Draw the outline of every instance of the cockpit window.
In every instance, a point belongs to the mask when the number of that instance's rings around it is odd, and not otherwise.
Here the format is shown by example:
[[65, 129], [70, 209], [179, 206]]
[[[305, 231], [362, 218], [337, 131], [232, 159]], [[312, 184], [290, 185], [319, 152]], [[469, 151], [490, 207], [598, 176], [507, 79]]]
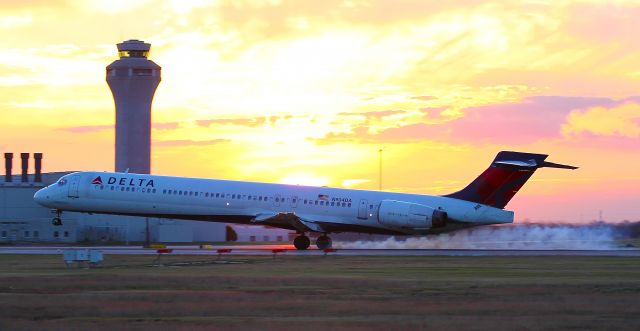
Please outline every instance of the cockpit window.
[[61, 178], [58, 182], [58, 185], [61, 186], [65, 185], [67, 181], [67, 180], [63, 178], [62, 180]]

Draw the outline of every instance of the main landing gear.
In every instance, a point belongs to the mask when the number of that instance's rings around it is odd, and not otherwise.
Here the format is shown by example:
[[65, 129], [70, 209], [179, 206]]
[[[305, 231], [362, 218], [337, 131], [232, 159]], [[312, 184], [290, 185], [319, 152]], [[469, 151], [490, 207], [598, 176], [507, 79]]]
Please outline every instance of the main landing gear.
[[293, 243], [296, 249], [301, 250], [306, 250], [310, 245], [310, 241], [309, 237], [308, 237], [303, 234], [301, 234], [295, 238]]
[[56, 210], [53, 212], [57, 215], [53, 218], [52, 223], [52, 225], [57, 226], [61, 226], [62, 224], [61, 216], [62, 212], [61, 210]]
[[[296, 249], [301, 250], [305, 250], [309, 248], [311, 242], [309, 238], [305, 234], [301, 234], [295, 238], [293, 243]], [[327, 249], [332, 247], [332, 239], [325, 234], [317, 238], [316, 242], [316, 246], [321, 250]]]
[[318, 237], [316, 241], [316, 246], [321, 250], [327, 249], [332, 247], [332, 242], [331, 238], [326, 235], [321, 235], [323, 236]]

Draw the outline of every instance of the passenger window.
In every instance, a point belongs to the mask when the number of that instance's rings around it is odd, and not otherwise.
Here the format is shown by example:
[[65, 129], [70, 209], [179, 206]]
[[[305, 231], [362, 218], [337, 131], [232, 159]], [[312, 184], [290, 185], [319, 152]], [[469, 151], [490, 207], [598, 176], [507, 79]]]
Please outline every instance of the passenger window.
[[348, 207], [351, 207], [351, 203], [348, 203]]
[[331, 206], [334, 206], [334, 202], [331, 202]]
[[232, 195], [232, 199], [235, 199], [235, 195], [236, 194]]
[[343, 202], [342, 205], [342, 207], [345, 207], [346, 205], [347, 204]]

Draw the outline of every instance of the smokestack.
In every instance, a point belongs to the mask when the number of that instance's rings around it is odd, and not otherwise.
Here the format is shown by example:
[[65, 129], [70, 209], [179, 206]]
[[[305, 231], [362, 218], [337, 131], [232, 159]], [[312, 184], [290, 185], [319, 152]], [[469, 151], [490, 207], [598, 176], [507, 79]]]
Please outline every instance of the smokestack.
[[21, 160], [22, 176], [22, 180], [20, 180], [24, 183], [28, 182], [28, 169], [29, 157], [29, 153], [21, 153]]
[[35, 167], [35, 175], [34, 182], [39, 183], [43, 182], [42, 181], [42, 160], [43, 154], [41, 153], [34, 153]]
[[13, 153], [6, 153], [4, 154], [5, 160], [5, 182], [8, 183], [12, 182], [12, 165]]

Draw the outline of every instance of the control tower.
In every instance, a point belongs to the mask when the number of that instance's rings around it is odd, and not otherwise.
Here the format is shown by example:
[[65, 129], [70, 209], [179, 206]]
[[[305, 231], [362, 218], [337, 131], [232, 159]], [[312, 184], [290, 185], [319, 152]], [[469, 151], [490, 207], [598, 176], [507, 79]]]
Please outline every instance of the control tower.
[[138, 40], [128, 40], [118, 44], [119, 59], [110, 64], [106, 69], [106, 80], [112, 92], [116, 108], [115, 159], [115, 171], [122, 172], [128, 170], [132, 173], [150, 174], [151, 130], [151, 106], [154, 94], [161, 79], [161, 67], [147, 58], [151, 45]]

